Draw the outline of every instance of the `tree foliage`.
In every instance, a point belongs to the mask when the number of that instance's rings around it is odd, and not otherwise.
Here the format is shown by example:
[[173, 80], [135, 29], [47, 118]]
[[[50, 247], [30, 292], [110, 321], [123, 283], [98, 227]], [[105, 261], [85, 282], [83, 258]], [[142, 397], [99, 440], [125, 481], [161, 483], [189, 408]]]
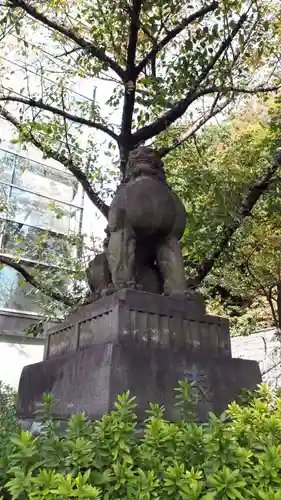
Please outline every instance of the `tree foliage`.
[[[226, 241], [224, 253], [217, 259], [201, 289], [209, 300], [211, 311], [229, 316], [235, 333], [246, 333], [259, 326], [276, 325], [277, 313], [274, 292], [270, 302], [270, 285], [280, 280], [280, 236], [281, 218], [280, 195], [280, 178], [277, 168], [272, 178], [265, 183], [273, 152], [280, 146], [280, 107], [278, 99], [268, 102], [251, 101], [238, 112], [218, 124], [207, 127], [204, 132], [169, 156], [166, 169], [175, 180], [175, 186], [186, 205], [188, 214], [187, 227], [183, 241], [185, 259], [191, 283], [198, 278], [198, 269], [202, 271], [201, 262], [209, 262], [213, 254], [224, 242], [224, 228], [238, 227], [230, 241]], [[250, 211], [250, 216], [241, 224], [240, 214], [241, 200], [249, 199], [249, 188], [256, 185], [261, 189], [263, 194]]]
[[[155, 143], [155, 138], [160, 137], [162, 148], [160, 153], [163, 157], [189, 138], [211, 118], [246, 95], [264, 93], [278, 90], [280, 86], [280, 4], [277, 0], [266, 4], [260, 0], [245, 2], [235, 0], [179, 2], [175, 0], [107, 0], [103, 1], [45, 0], [3, 0], [0, 7], [1, 41], [1, 53], [0, 116], [12, 124], [17, 133], [16, 139], [21, 143], [30, 143], [40, 149], [45, 157], [52, 158], [59, 162], [75, 176], [94, 205], [106, 216], [113, 177], [121, 180], [130, 150], [142, 143]], [[202, 261], [198, 277], [199, 282], [207, 275], [234, 233], [261, 195], [262, 189], [255, 185], [249, 187], [249, 200], [241, 200], [239, 222], [230, 229], [224, 220], [220, 229], [225, 244], [213, 250], [212, 258], [207, 262]], [[95, 81], [101, 87], [105, 80], [110, 87], [109, 99], [102, 107], [92, 101], [89, 91]], [[185, 125], [186, 133], [172, 139], [168, 129], [175, 122]], [[104, 165], [105, 156], [100, 154], [99, 147], [102, 137], [106, 138], [103, 145], [108, 163]], [[279, 157], [267, 173], [268, 179], [273, 176], [279, 162]], [[73, 92], [74, 88], [85, 89], [86, 98]], [[32, 283], [50, 293], [39, 281]], [[25, 279], [31, 281], [33, 277], [23, 272]]]

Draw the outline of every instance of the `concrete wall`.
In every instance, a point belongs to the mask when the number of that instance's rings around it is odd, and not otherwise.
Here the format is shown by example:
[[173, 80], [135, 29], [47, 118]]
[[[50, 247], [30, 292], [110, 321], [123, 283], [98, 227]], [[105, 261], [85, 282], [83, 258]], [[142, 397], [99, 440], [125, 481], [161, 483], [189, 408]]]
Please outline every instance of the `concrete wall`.
[[33, 314], [16, 311], [6, 310], [0, 310], [0, 380], [5, 383], [10, 385], [17, 390], [20, 375], [22, 370], [25, 365], [41, 361], [43, 357], [44, 343], [44, 338], [34, 338], [26, 337], [24, 332], [26, 328], [35, 323], [42, 317]]
[[8, 384], [15, 389], [17, 389], [21, 372], [24, 366], [28, 364], [35, 363], [42, 360], [44, 347], [42, 340], [36, 341], [33, 338], [32, 341], [25, 339], [21, 339], [13, 337], [0, 337], [0, 380], [6, 384]]
[[231, 339], [232, 356], [246, 359], [255, 360], [259, 362], [260, 367], [263, 378], [263, 382], [270, 384], [273, 388], [281, 387], [281, 341], [277, 337], [275, 329], [270, 329], [261, 331], [246, 337], [235, 337]]

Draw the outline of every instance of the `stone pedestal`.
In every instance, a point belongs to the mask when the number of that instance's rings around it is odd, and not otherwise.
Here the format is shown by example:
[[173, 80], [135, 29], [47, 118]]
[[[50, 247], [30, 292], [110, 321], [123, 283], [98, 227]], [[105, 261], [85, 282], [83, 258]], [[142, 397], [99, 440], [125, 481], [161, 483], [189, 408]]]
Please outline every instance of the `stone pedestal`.
[[181, 298], [161, 296], [132, 290], [120, 290], [114, 294], [81, 308], [48, 332], [46, 340], [44, 361], [24, 367], [19, 386], [18, 414], [23, 418], [33, 418], [36, 407], [41, 401], [43, 392], [51, 392], [57, 401], [57, 412], [61, 420], [67, 419], [74, 412], [85, 411], [92, 418], [98, 418], [112, 408], [117, 395], [129, 389], [137, 398], [139, 418], [143, 417], [150, 401], [166, 406], [166, 418], [176, 418], [174, 406], [174, 390], [179, 380], [186, 378], [197, 383], [198, 415], [199, 420], [207, 420], [209, 410], [220, 414], [243, 387], [252, 391], [261, 380], [259, 368], [257, 362], [231, 358], [231, 353], [228, 323], [226, 319], [206, 315], [204, 303], [199, 295]]
[[148, 345], [167, 347], [174, 349], [183, 349], [188, 355], [214, 357], [231, 356], [228, 321], [222, 318], [206, 315], [205, 306], [200, 295], [193, 295], [186, 297], [172, 297], [146, 293], [128, 289], [124, 289], [87, 306], [82, 307], [65, 321], [48, 330], [44, 358], [47, 359], [82, 350], [91, 346], [109, 342], [118, 342], [125, 343], [132, 339], [137, 347], [142, 342]]

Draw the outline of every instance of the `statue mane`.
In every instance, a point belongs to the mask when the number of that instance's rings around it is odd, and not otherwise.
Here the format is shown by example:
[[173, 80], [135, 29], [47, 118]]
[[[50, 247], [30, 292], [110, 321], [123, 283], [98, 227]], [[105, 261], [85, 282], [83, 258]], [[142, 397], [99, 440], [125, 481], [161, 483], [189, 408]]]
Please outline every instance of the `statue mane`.
[[[139, 177], [143, 173], [150, 176], [155, 178], [163, 183], [167, 184], [163, 161], [160, 158], [158, 154], [154, 149], [147, 147], [138, 147], [130, 152], [128, 161], [126, 166], [125, 183], [134, 178]], [[147, 165], [144, 171], [139, 167], [139, 163]]]

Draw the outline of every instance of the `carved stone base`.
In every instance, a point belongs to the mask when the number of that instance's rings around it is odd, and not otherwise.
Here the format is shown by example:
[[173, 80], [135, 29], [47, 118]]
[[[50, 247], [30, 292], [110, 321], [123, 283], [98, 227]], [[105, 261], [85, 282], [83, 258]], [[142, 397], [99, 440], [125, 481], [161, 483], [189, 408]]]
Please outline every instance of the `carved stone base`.
[[93, 345], [108, 342], [120, 342], [125, 343], [133, 339], [136, 344], [143, 342], [156, 346], [170, 347], [174, 349], [181, 348], [190, 355], [198, 357], [208, 357], [231, 356], [228, 320], [212, 316], [206, 314], [204, 302], [198, 293], [180, 297], [164, 296], [128, 289], [123, 289], [86, 306], [81, 307], [64, 321], [48, 331], [44, 358], [48, 359], [88, 348]]
[[179, 380], [186, 378], [196, 381], [198, 386], [197, 394], [198, 398], [197, 416], [199, 421], [207, 421], [209, 411], [220, 413], [225, 410], [229, 402], [235, 399], [242, 387], [252, 391], [261, 380], [258, 362], [224, 357], [200, 360], [191, 358], [183, 349], [175, 350], [170, 348], [154, 347], [143, 342], [137, 345], [132, 339], [124, 344], [110, 342], [93, 346], [77, 352], [67, 354], [25, 367], [22, 373], [19, 389], [18, 412], [22, 418], [33, 418], [37, 403], [40, 404], [43, 392], [50, 392], [58, 402], [57, 405], [58, 419], [63, 420], [75, 412], [85, 411], [91, 419], [97, 419], [112, 408], [117, 395], [129, 389], [137, 399], [139, 419], [143, 419], [149, 402], [158, 403], [165, 406], [167, 418], [174, 419], [178, 416], [174, 406], [174, 390]]
[[32, 419], [44, 392], [51, 392], [58, 403], [58, 420], [67, 419], [72, 413], [84, 411], [92, 418], [98, 418], [112, 408], [117, 395], [129, 389], [137, 398], [139, 418], [143, 418], [149, 402], [165, 405], [167, 418], [176, 418], [174, 403], [174, 389], [180, 380], [186, 377], [198, 383], [198, 418], [206, 421], [209, 411], [220, 413], [242, 388], [253, 389], [262, 380], [257, 362], [231, 358], [230, 339], [227, 319], [206, 315], [204, 303], [200, 295], [180, 296], [161, 296], [129, 289], [124, 289], [81, 308], [72, 314], [63, 322], [54, 326], [47, 334], [44, 361], [24, 368], [19, 385], [18, 414], [24, 419]]

